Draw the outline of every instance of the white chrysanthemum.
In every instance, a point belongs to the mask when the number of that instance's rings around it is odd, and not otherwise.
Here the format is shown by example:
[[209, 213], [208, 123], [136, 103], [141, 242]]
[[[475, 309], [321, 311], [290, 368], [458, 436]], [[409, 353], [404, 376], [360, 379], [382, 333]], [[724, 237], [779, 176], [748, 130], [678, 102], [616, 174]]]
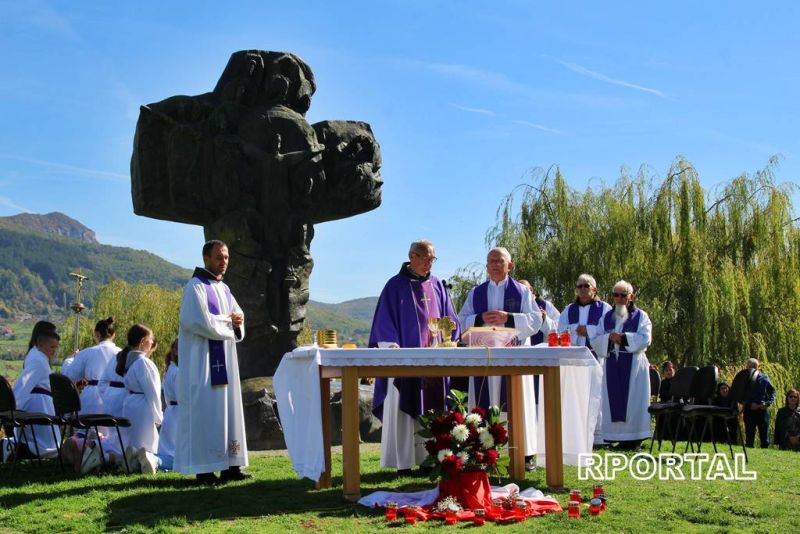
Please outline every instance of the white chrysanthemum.
[[465, 421], [466, 424], [470, 424], [475, 426], [479, 425], [482, 421], [482, 416], [481, 418], [480, 414], [475, 413], [471, 413], [466, 416]]
[[462, 461], [465, 464], [469, 461], [470, 457], [469, 453], [465, 451], [462, 451], [457, 455]]
[[456, 426], [451, 430], [451, 434], [456, 441], [461, 443], [465, 442], [469, 435], [469, 430], [465, 424], [461, 424]]
[[447, 457], [453, 454], [452, 450], [448, 449], [443, 449], [438, 452], [437, 457], [438, 461], [441, 463]]
[[494, 446], [495, 442], [493, 437], [485, 427], [479, 430], [478, 436], [480, 442], [483, 447], [488, 449]]

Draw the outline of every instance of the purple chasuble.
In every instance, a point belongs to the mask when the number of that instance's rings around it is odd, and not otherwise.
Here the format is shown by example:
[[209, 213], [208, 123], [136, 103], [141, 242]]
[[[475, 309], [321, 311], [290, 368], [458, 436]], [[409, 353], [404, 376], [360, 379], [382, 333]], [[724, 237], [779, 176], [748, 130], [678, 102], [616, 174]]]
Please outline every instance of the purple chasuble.
[[[518, 282], [509, 276], [504, 293], [504, 304], [503, 311], [511, 313], [520, 313], [522, 304], [522, 287]], [[490, 282], [486, 281], [475, 288], [472, 297], [473, 309], [476, 315], [475, 320], [475, 326], [482, 326], [484, 323], [481, 315], [488, 310], [488, 287]], [[474, 401], [476, 405], [488, 410], [490, 402], [488, 383], [488, 377], [471, 377], [477, 397]], [[501, 407], [507, 405], [506, 376], [501, 378], [500, 396], [499, 403]], [[513, 316], [508, 316], [505, 326], [511, 328], [515, 327]]]
[[[388, 281], [378, 300], [370, 334], [369, 347], [377, 347], [378, 342], [393, 342], [404, 348], [429, 346], [428, 319], [450, 316], [456, 325], [451, 340], [457, 340], [459, 336], [458, 319], [448, 293], [440, 280], [433, 276], [419, 277], [409, 271], [405, 262], [399, 273]], [[420, 379], [403, 377], [394, 379], [393, 384], [399, 391], [399, 406], [401, 411], [415, 417], [430, 409], [445, 410], [445, 400], [449, 387], [449, 378]], [[388, 379], [377, 378], [373, 398], [373, 414], [383, 420], [383, 405], [387, 392]], [[391, 351], [386, 350], [387, 359], [391, 357]]]
[[[208, 339], [209, 351], [209, 363], [210, 381], [212, 386], [228, 385], [228, 380], [226, 363], [225, 342], [221, 340], [216, 340]], [[221, 315], [221, 310], [216, 291], [212, 285], [211, 278], [202, 271], [197, 269], [193, 276], [203, 283], [206, 290], [208, 311], [211, 315]], [[228, 299], [228, 308], [232, 309], [232, 296], [229, 288], [225, 284], [221, 284]]]
[[[605, 368], [608, 398], [612, 422], [625, 422], [626, 418], [633, 354], [623, 349], [624, 341], [616, 355], [612, 353], [614, 344], [609, 340], [608, 356], [605, 363]], [[641, 315], [640, 310], [636, 307], [623, 324], [621, 333], [632, 333], [637, 332]], [[604, 315], [603, 326], [606, 333], [614, 332], [616, 325], [616, 316], [612, 309]]]

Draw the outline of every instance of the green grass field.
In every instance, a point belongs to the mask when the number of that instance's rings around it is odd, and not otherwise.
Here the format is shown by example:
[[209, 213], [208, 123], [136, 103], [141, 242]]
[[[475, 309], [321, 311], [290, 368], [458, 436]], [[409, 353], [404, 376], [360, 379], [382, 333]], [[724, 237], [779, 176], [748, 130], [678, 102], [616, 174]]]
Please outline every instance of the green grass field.
[[[378, 530], [442, 529], [442, 522], [433, 521], [408, 527], [401, 523], [386, 524], [382, 512], [343, 501], [341, 491], [341, 455], [334, 454], [334, 489], [315, 491], [310, 480], [297, 481], [285, 451], [251, 453], [252, 480], [213, 488], [197, 487], [181, 475], [160, 473], [154, 477], [143, 476], [107, 475], [80, 478], [60, 474], [55, 463], [41, 468], [26, 464], [11, 476], [7, 464], [0, 471], [0, 532], [243, 532], [370, 532]], [[529, 519], [526, 523], [484, 527], [504, 532], [557, 531], [610, 532], [792, 532], [800, 522], [799, 490], [800, 454], [774, 450], [751, 450], [748, 468], [757, 472], [757, 481], [636, 481], [627, 474], [605, 483], [610, 509], [597, 519], [586, 516], [577, 521], [568, 519], [564, 513]], [[362, 486], [364, 494], [380, 489], [406, 491], [429, 488], [432, 484], [424, 478], [399, 478], [392, 472], [380, 469], [376, 445], [362, 446]], [[590, 493], [592, 481], [577, 481], [577, 468], [566, 467], [566, 487], [575, 487]], [[544, 486], [544, 472], [537, 470], [520, 483], [520, 487]], [[455, 528], [471, 530], [472, 526], [463, 522]], [[567, 492], [555, 495], [565, 505]]]

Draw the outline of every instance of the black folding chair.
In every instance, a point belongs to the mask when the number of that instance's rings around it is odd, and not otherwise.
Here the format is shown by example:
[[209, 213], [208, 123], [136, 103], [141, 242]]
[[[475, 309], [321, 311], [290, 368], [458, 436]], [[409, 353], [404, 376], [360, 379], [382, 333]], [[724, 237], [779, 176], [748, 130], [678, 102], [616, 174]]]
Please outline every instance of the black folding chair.
[[[659, 402], [653, 403], [648, 407], [648, 411], [656, 420], [656, 431], [660, 452], [664, 435], [665, 425], [673, 427], [672, 433], [673, 453], [675, 449], [678, 432], [678, 423], [680, 413], [686, 401], [690, 398], [692, 381], [698, 368], [690, 366], [679, 369], [670, 383], [670, 393], [673, 399], [668, 402]], [[655, 435], [650, 444], [650, 454], [652, 452], [656, 437]]]
[[661, 382], [661, 378], [656, 368], [650, 368], [649, 371], [650, 386], [651, 398], [658, 398]]
[[691, 447], [694, 453], [695, 431], [697, 419], [701, 417], [704, 421], [700, 435], [697, 439], [698, 452], [700, 452], [705, 436], [705, 432], [710, 427], [712, 442], [715, 452], [717, 452], [713, 428], [713, 420], [708, 408], [713, 407], [710, 402], [715, 392], [718, 381], [718, 368], [712, 365], [699, 369], [693, 378], [691, 390], [691, 402], [682, 408], [680, 419], [681, 427], [685, 426], [687, 419], [691, 421], [684, 453]]
[[127, 418], [115, 417], [109, 414], [78, 414], [81, 408], [80, 401], [80, 396], [76, 386], [69, 377], [59, 373], [51, 373], [50, 380], [56, 414], [60, 417], [60, 423], [66, 427], [85, 431], [80, 455], [82, 459], [85, 451], [89, 430], [94, 429], [97, 436], [97, 443], [100, 448], [101, 457], [104, 469], [107, 466], [98, 427], [115, 427], [120, 446], [127, 473], [130, 473], [128, 461], [124, 453], [125, 449], [120, 431], [120, 427], [130, 427], [130, 422]]
[[[736, 438], [741, 441], [746, 462], [747, 456], [745, 444], [741, 434], [741, 429], [738, 421], [740, 413], [739, 405], [743, 403], [748, 396], [750, 388], [755, 381], [755, 369], [744, 369], [737, 373], [730, 388], [729, 397], [731, 401], [731, 406], [718, 406], [709, 404], [692, 406], [691, 411], [694, 418], [703, 416], [706, 420], [701, 437], [702, 442], [706, 427], [710, 427], [715, 453], [717, 450], [713, 427], [715, 418], [722, 420], [727, 442], [732, 458], [733, 454], [732, 442], [728, 428], [728, 421], [736, 421]], [[701, 446], [698, 442], [698, 453]], [[686, 406], [685, 410], [690, 408]]]
[[[20, 445], [15, 435], [15, 430], [20, 429], [23, 443], [31, 454], [35, 452], [35, 456], [39, 466], [41, 467], [41, 457], [35, 429], [35, 425], [49, 426], [58, 451], [59, 463], [63, 471], [63, 464], [61, 463], [60, 444], [54, 428], [59, 424], [59, 418], [45, 413], [22, 411], [16, 409], [16, 401], [11, 385], [5, 377], [0, 376], [0, 423], [6, 430], [6, 434], [13, 448], [13, 456], [11, 472], [13, 474], [20, 455]], [[25, 431], [26, 427], [30, 429], [33, 440], [33, 449], [28, 441]]]

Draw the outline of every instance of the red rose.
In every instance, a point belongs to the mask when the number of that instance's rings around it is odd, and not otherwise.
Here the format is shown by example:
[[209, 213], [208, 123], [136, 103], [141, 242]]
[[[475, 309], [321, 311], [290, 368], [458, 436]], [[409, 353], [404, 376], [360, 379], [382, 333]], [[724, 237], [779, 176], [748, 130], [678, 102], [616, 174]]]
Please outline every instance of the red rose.
[[461, 459], [455, 455], [449, 455], [443, 459], [442, 464], [442, 470], [449, 476], [455, 475], [459, 471], [463, 468], [463, 463]]
[[505, 428], [498, 423], [496, 423], [489, 428], [490, 435], [492, 435], [497, 445], [501, 445], [506, 443], [507, 438], [507, 432]]
[[499, 453], [495, 450], [491, 449], [485, 452], [485, 460], [488, 465], [495, 465], [499, 457]]
[[431, 423], [430, 428], [432, 434], [436, 435], [449, 433], [450, 429], [452, 428], [452, 424], [443, 417], [439, 417]]
[[437, 456], [436, 455], [440, 449], [437, 445], [437, 441], [435, 440], [427, 440], [425, 443], [425, 448], [429, 455], [433, 456]]
[[477, 451], [472, 454], [473, 460], [477, 463], [482, 463], [484, 460], [484, 453], [479, 451]]

